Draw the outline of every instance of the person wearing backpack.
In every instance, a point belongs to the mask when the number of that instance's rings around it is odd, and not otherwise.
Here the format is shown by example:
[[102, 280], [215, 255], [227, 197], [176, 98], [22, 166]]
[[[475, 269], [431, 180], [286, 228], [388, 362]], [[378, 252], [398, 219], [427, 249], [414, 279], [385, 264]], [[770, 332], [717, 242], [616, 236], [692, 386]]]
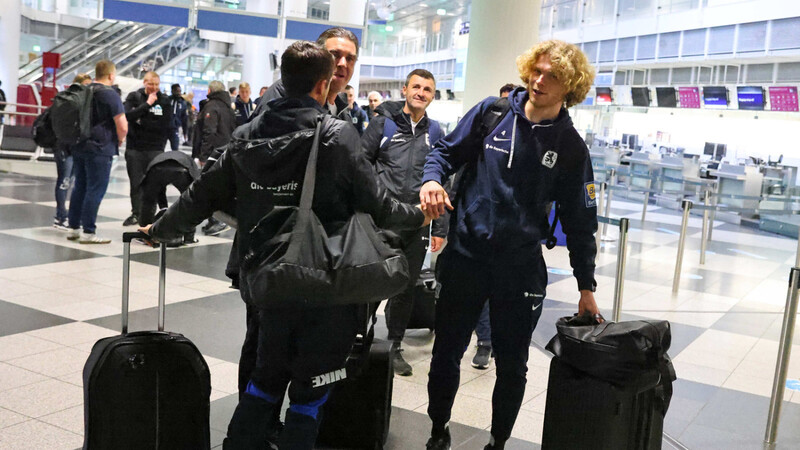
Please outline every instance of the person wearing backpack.
[[[214, 211], [227, 208], [234, 203], [240, 230], [250, 230], [268, 213], [279, 206], [297, 206], [302, 193], [305, 173], [315, 129], [320, 122], [318, 161], [312, 209], [324, 226], [345, 222], [357, 211], [370, 214], [378, 226], [411, 229], [423, 227], [430, 222], [417, 206], [398, 202], [377, 182], [374, 171], [361, 150], [357, 132], [349, 123], [332, 117], [324, 107], [334, 68], [334, 60], [325, 48], [313, 42], [297, 41], [290, 45], [281, 57], [281, 71], [287, 97], [270, 101], [262, 115], [240, 129], [245, 134], [230, 143], [218, 161], [173, 204], [152, 226], [141, 229], [160, 241], [175, 238], [191, 230]], [[322, 408], [332, 386], [328, 374], [342, 368], [354, 342], [359, 325], [359, 305], [348, 304], [315, 307], [257, 308], [260, 323], [256, 367], [232, 417], [223, 446], [227, 450], [274, 448], [266, 442], [273, 431], [271, 417], [281, 406], [280, 399], [288, 386], [290, 405], [277, 445], [280, 449], [309, 450], [314, 448]], [[242, 232], [238, 240], [239, 255], [246, 255], [251, 245], [251, 234]]]
[[[57, 177], [55, 187], [56, 213], [54, 220], [53, 227], [60, 231], [69, 231], [66, 204], [67, 196], [71, 187], [74, 183], [72, 151], [77, 144], [57, 143], [53, 148], [53, 155], [57, 171]], [[82, 72], [74, 78], [72, 84], [78, 84], [86, 86], [90, 85], [92, 81], [91, 76]]]
[[[130, 124], [131, 131], [125, 151], [126, 167], [130, 183], [131, 215], [123, 221], [123, 226], [137, 225], [140, 212], [141, 201], [140, 186], [147, 167], [154, 158], [164, 151], [167, 141], [170, 136], [172, 124], [172, 108], [171, 99], [160, 91], [160, 77], [156, 72], [150, 71], [145, 74], [143, 81], [144, 86], [136, 91], [129, 93], [125, 101], [126, 117]], [[159, 205], [164, 208], [167, 204], [165, 191], [159, 198]]]
[[[507, 99], [487, 98], [467, 112], [453, 132], [434, 145], [425, 165], [420, 199], [423, 209], [436, 216], [452, 208], [448, 244], [436, 262], [441, 288], [436, 307], [436, 331], [428, 383], [428, 414], [432, 421], [431, 436], [425, 447], [429, 450], [450, 449], [450, 433], [447, 425], [459, 385], [460, 363], [482, 309], [488, 298], [497, 377], [493, 393], [491, 437], [486, 450], [503, 449], [512, 432], [525, 392], [527, 365], [531, 336], [541, 313], [548, 278], [540, 241], [548, 235], [546, 204], [556, 201], [579, 294], [578, 312], [592, 314], [601, 320], [594, 297], [597, 214], [592, 168], [587, 146], [572, 124], [567, 108], [582, 102], [594, 81], [594, 71], [583, 52], [572, 44], [552, 40], [541, 42], [516, 59], [523, 87], [513, 90]], [[462, 170], [455, 191], [455, 206], [441, 184], [457, 170]]]
[[[432, 73], [423, 69], [415, 69], [408, 74], [403, 89], [405, 101], [386, 101], [376, 108], [377, 116], [371, 120], [360, 142], [369, 162], [375, 167], [380, 182], [394, 198], [404, 202], [416, 202], [422, 183], [423, 166], [432, 146], [442, 135], [440, 124], [427, 116], [426, 109], [434, 99], [435, 79]], [[427, 228], [401, 233], [402, 249], [409, 263], [410, 277], [408, 288], [400, 294], [388, 300], [385, 312], [389, 340], [393, 342], [393, 364], [395, 372], [402, 376], [410, 376], [413, 372], [411, 365], [406, 362], [401, 353], [401, 343], [413, 309], [413, 291], [420, 273], [431, 235], [432, 251], [437, 251], [442, 247], [446, 234], [431, 234]]]
[[111, 88], [116, 78], [116, 67], [112, 61], [102, 60], [95, 65], [95, 82], [90, 85], [91, 98], [90, 107], [89, 137], [78, 144], [72, 149], [73, 169], [75, 179], [68, 212], [68, 223], [69, 229], [66, 239], [75, 240], [82, 244], [110, 244], [110, 239], [101, 238], [96, 235], [96, 220], [99, 207], [108, 185], [113, 157], [117, 155], [119, 146], [124, 142], [128, 132], [128, 125], [120, 96]]

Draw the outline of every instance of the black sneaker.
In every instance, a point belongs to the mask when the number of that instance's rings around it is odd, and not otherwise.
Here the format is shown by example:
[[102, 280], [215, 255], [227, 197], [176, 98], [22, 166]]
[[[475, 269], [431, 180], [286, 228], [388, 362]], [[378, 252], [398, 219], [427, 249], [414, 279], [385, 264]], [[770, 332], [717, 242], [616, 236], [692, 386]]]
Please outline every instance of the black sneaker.
[[222, 222], [217, 222], [217, 223], [208, 228], [203, 231], [205, 235], [210, 236], [215, 236], [220, 234], [230, 229], [230, 226]]
[[442, 432], [432, 431], [430, 439], [426, 442], [426, 450], [450, 450], [451, 446], [451, 439], [449, 429], [449, 427], [445, 427]]
[[130, 216], [123, 221], [123, 226], [129, 226], [138, 225], [138, 218], [135, 214], [131, 214]]
[[483, 370], [488, 368], [490, 363], [490, 359], [492, 355], [492, 351], [491, 346], [485, 345], [477, 345], [477, 352], [472, 361], [472, 367]]
[[504, 450], [504, 442], [496, 442], [493, 436], [491, 436], [490, 439], [490, 443], [485, 446], [483, 450]]
[[413, 374], [413, 370], [410, 364], [406, 362], [402, 356], [402, 349], [398, 346], [393, 349], [393, 365], [394, 371], [397, 375], [404, 376], [410, 376]]

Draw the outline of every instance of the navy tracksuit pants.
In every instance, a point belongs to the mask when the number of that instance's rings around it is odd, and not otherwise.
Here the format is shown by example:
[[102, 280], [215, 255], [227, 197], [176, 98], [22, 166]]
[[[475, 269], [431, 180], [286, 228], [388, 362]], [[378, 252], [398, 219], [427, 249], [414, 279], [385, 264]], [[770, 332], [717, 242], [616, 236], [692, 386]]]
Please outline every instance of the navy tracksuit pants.
[[437, 261], [438, 280], [442, 287], [436, 306], [435, 340], [428, 384], [429, 403], [428, 412], [435, 428], [442, 428], [450, 419], [451, 410], [459, 385], [461, 360], [485, 303], [488, 299], [490, 306], [491, 340], [495, 357], [497, 378], [492, 396], [492, 435], [502, 443], [510, 437], [525, 391], [528, 354], [532, 333], [539, 319], [547, 281], [546, 266], [541, 255], [535, 265], [502, 265], [490, 264], [467, 257], [447, 247]]

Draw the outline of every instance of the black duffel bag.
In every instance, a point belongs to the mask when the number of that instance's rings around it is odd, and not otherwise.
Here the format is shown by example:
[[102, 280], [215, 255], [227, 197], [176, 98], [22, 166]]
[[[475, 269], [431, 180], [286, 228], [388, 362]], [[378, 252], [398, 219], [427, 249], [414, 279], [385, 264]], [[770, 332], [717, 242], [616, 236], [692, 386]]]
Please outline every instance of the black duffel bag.
[[377, 302], [398, 294], [407, 287], [409, 280], [408, 262], [402, 252], [390, 244], [396, 241], [396, 235], [378, 228], [369, 214], [356, 212], [346, 222], [324, 226], [312, 210], [320, 135], [325, 117], [319, 116], [306, 168], [299, 207], [277, 207], [261, 219], [250, 232], [250, 248], [243, 259], [240, 271], [240, 290], [248, 303], [263, 308], [298, 308], [340, 304], [358, 304]]
[[655, 369], [661, 370], [663, 378], [675, 379], [674, 370], [667, 354], [671, 341], [670, 323], [662, 320], [645, 320], [599, 323], [590, 315], [578, 315], [571, 317], [562, 317], [556, 323], [557, 333], [545, 347], [568, 365], [592, 376], [622, 387], [635, 379], [644, 371]]

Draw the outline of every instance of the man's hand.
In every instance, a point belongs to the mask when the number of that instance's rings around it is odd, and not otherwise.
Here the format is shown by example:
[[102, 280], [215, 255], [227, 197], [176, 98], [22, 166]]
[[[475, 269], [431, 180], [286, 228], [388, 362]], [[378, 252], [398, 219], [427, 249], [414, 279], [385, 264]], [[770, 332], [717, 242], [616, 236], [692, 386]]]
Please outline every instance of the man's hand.
[[447, 238], [437, 237], [431, 236], [430, 241], [430, 248], [431, 252], [437, 252], [442, 249], [443, 246], [446, 239]]
[[431, 214], [434, 220], [445, 213], [445, 209], [454, 210], [448, 195], [444, 188], [437, 181], [427, 181], [422, 187], [420, 193], [420, 200], [422, 210]]
[[425, 211], [421, 206], [422, 205], [416, 205], [416, 207], [422, 211], [424, 215], [424, 220], [420, 227], [425, 227], [429, 225], [434, 218], [430, 212], [429, 211]]
[[157, 101], [157, 94], [158, 93], [154, 92], [150, 94], [149, 94], [148, 98], [146, 102], [151, 106]]
[[600, 322], [604, 322], [598, 308], [594, 298], [593, 292], [589, 290], [580, 290], [580, 298], [578, 306], [579, 308], [578, 314], [581, 315], [586, 314], [590, 314], [594, 317]]

